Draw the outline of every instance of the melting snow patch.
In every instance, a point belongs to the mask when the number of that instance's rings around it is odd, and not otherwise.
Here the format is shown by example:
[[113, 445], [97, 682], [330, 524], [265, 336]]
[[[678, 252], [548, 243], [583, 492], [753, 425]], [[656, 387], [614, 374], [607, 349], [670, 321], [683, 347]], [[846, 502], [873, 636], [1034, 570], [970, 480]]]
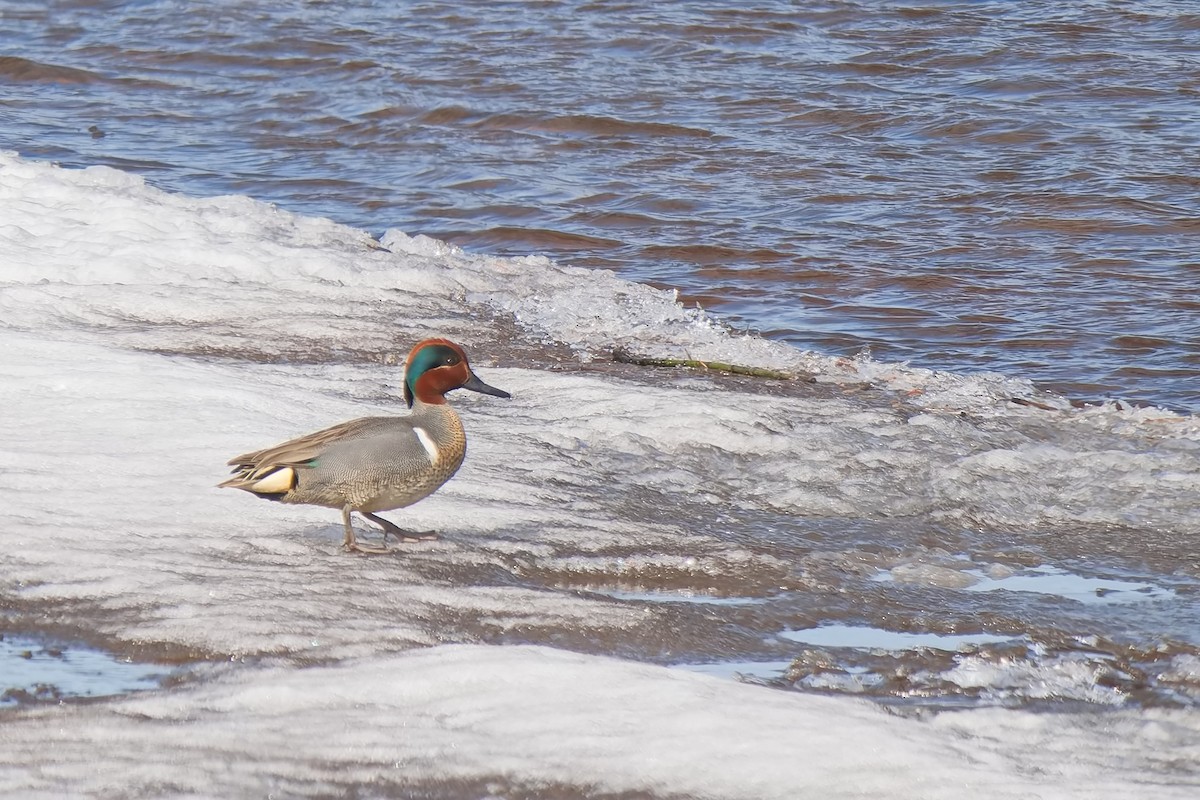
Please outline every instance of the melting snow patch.
[[988, 577], [981, 572], [971, 571], [979, 577], [979, 581], [967, 587], [967, 591], [989, 591], [1004, 590], [1054, 595], [1085, 603], [1115, 604], [1170, 599], [1175, 596], [1174, 590], [1149, 584], [1109, 579], [1083, 577], [1049, 565], [1044, 565], [1022, 573], [997, 579]]
[[920, 648], [929, 648], [953, 652], [964, 648], [985, 644], [1012, 641], [1015, 637], [994, 635], [982, 633], [954, 635], [930, 633], [907, 633], [862, 626], [829, 625], [815, 628], [787, 631], [777, 634], [782, 638], [814, 646], [896, 651]]
[[1176, 595], [1173, 589], [1147, 583], [1105, 578], [1088, 578], [1047, 564], [1018, 572], [1001, 564], [993, 564], [982, 567], [964, 558], [930, 563], [903, 563], [872, 576], [873, 581], [917, 584], [976, 592], [1001, 591], [1025, 592], [1057, 596], [1083, 603], [1106, 604], [1128, 603], [1171, 599]]
[[69, 697], [102, 697], [155, 688], [169, 672], [161, 666], [133, 663], [95, 649], [76, 645], [55, 645], [29, 638], [4, 635], [0, 640], [0, 706], [27, 700], [57, 700]]

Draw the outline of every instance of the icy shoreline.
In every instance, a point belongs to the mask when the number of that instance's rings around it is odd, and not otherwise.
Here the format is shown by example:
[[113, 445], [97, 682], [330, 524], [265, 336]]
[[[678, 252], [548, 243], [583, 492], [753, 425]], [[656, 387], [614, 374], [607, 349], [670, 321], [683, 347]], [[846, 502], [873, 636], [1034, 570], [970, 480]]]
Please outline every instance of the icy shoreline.
[[[943, 546], [978, 551], [981, 561], [1011, 560], [1063, 529], [1110, 537], [1135, 562], [1151, 547], [1171, 554], [1195, 532], [1197, 420], [1155, 423], [1146, 411], [1049, 412], [1007, 407], [1003, 398], [1020, 380], [926, 375], [893, 365], [845, 364], [793, 351], [790, 366], [821, 364], [832, 390], [800, 397], [726, 388], [695, 374], [668, 381], [492, 364], [493, 312], [509, 314], [529, 331], [594, 348], [614, 335], [645, 342], [691, 342], [702, 355], [740, 360], [781, 346], [732, 337], [646, 288], [597, 277], [562, 316], [536, 296], [536, 285], [583, 286], [585, 274], [541, 262], [380, 251], [358, 232], [281, 213], [245, 198], [192, 199], [164, 194], [114, 170], [69, 171], [0, 156], [0, 198], [14, 214], [0, 224], [0, 541], [5, 619], [26, 630], [84, 630], [116, 651], [183, 652], [200, 663], [185, 684], [132, 697], [0, 710], [0, 789], [13, 796], [227, 796], [368, 794], [415, 785], [431, 797], [485, 794], [492, 783], [543, 796], [794, 797], [799, 788], [820, 796], [959, 797], [1189, 797], [1196, 791], [1200, 716], [1194, 709], [1044, 715], [994, 709], [901, 720], [868, 703], [739, 684], [599, 653], [672, 661], [700, 656], [794, 658], [799, 644], [773, 634], [818, 623], [824, 614], [948, 628], [978, 624], [972, 604], [955, 620], [928, 616], [930, 582], [869, 582], [883, 568], [911, 578], [950, 570]], [[443, 530], [444, 539], [380, 559], [340, 554], [337, 517], [326, 510], [272, 505], [214, 487], [229, 455], [357, 415], [400, 412], [393, 353], [431, 328], [463, 340], [482, 374], [515, 394], [503, 408], [455, 398], [472, 440], [464, 470], [441, 492], [404, 513], [405, 524]], [[693, 586], [750, 600], [698, 609], [589, 593], [583, 580]], [[1035, 620], [1064, 640], [1094, 620], [1069, 608]], [[835, 386], [866, 369], [892, 387], [867, 402]], [[1185, 637], [1190, 585], [1161, 599], [1165, 620]], [[1028, 608], [988, 611], [991, 626], [1019, 628]], [[1131, 546], [1121, 524], [1146, 534]]]

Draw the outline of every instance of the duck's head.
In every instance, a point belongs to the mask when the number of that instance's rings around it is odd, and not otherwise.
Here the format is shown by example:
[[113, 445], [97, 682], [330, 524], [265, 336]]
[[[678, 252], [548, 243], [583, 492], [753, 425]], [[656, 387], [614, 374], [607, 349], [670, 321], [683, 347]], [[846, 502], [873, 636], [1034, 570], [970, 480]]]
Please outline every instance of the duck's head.
[[416, 398], [427, 404], [445, 404], [444, 394], [459, 388], [504, 398], [511, 398], [510, 394], [485, 383], [474, 374], [470, 367], [465, 353], [459, 345], [443, 338], [430, 338], [417, 343], [411, 351], [406, 362], [403, 392], [406, 403], [411, 408]]

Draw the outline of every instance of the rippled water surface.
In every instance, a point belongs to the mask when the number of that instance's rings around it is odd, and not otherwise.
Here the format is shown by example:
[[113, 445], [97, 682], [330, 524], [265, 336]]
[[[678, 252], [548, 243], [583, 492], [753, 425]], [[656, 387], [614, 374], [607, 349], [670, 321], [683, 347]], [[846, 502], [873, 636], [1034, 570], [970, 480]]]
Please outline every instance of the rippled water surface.
[[866, 2], [637, 4], [618, 2], [437, 3], [255, 2], [7, 3], [0, 7], [0, 146], [71, 165], [107, 164], [144, 174], [159, 187], [196, 194], [240, 193], [380, 233], [391, 226], [494, 254], [547, 254], [565, 263], [614, 268], [627, 277], [672, 287], [737, 324], [829, 354], [853, 354], [868, 346], [876, 358], [953, 371], [991, 370], [1033, 379], [1078, 399], [1121, 397], [1195, 410], [1200, 362], [1197, 142], [1200, 138], [1200, 17], [1186, 3], [1006, 2], [895, 4]]
[[[735, 331], [659, 288], [526, 254], [533, 242], [474, 243], [475, 249], [510, 248], [518, 257], [473, 253], [393, 227], [380, 234], [211, 189], [237, 189], [229, 175], [146, 168], [188, 158], [178, 127], [162, 125], [163, 142], [136, 141], [142, 162], [76, 169], [0, 152], [0, 621], [18, 648], [0, 661], [14, 701], [1, 708], [0, 794], [164, 796], [699, 797], [889, 796], [931, 798], [1194, 798], [1200, 729], [1200, 417], [1157, 408], [1078, 404], [1035, 388], [1024, 376], [930, 371], [883, 358], [842, 358]], [[481, 377], [513, 394], [509, 399], [454, 393], [471, 445], [461, 471], [431, 498], [387, 516], [440, 537], [369, 556], [344, 552], [337, 510], [273, 503], [219, 487], [227, 457], [359, 416], [404, 413], [402, 364], [413, 343], [435, 332], [463, 343]], [[677, 128], [632, 131], [609, 117], [545, 121], [531, 141], [684, 140]], [[62, 677], [83, 652], [39, 644], [60, 640], [97, 646], [104, 696], [78, 702]], [[276, 201], [344, 209], [365, 187], [306, 179]], [[25, 60], [4, 67], [81, 98], [100, 80]], [[721, 233], [699, 199], [693, 206], [636, 211]], [[796, 276], [774, 267], [761, 267], [759, 287], [791, 292]], [[119, 139], [111, 127], [75, 139], [108, 147]], [[717, 363], [766, 367], [771, 377], [716, 370]], [[293, 148], [276, 165], [305, 176]], [[744, 241], [723, 245], [732, 259], [755, 253]], [[549, 223], [536, 238], [572, 245]], [[696, 360], [689, 369], [656, 363], [683, 355]], [[16, 663], [33, 671], [16, 682], [5, 670]], [[353, 149], [332, 145], [319, 152], [349, 159]], [[185, 185], [163, 190], [136, 173]], [[669, 248], [643, 241], [665, 266]]]

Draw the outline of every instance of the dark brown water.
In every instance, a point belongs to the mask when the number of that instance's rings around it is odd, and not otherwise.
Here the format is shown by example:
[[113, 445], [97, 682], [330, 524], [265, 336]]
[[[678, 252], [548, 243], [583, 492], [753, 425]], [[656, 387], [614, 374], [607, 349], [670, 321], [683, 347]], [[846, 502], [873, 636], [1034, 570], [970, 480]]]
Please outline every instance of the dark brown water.
[[258, 3], [5, 3], [0, 11], [0, 146], [73, 165], [107, 164], [141, 173], [161, 187], [197, 194], [240, 193], [378, 232], [395, 227], [492, 254], [547, 254], [565, 263], [613, 268], [626, 277], [672, 287], [736, 324], [825, 353], [854, 354], [867, 347], [877, 359], [955, 371], [993, 370], [1035, 380], [1080, 399], [1120, 397], [1194, 410], [1200, 364], [1197, 142], [1200, 138], [1200, 16], [1184, 3], [1048, 2], [746, 4], [717, 2], [649, 6], [619, 2], [437, 3]]

